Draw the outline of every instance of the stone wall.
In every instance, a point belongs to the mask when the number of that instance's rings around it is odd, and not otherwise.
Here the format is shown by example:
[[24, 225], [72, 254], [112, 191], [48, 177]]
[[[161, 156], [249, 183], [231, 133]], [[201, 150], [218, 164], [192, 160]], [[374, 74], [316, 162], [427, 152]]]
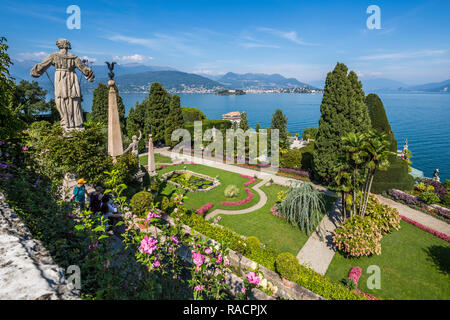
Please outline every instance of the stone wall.
[[63, 271], [54, 262], [49, 253], [40, 241], [33, 239], [32, 235], [21, 219], [17, 215], [8, 205], [4, 196], [0, 193], [0, 300], [32, 300], [36, 299], [41, 300], [54, 300], [58, 299], [71, 300], [76, 300], [80, 298], [77, 292], [69, 289], [66, 282]]

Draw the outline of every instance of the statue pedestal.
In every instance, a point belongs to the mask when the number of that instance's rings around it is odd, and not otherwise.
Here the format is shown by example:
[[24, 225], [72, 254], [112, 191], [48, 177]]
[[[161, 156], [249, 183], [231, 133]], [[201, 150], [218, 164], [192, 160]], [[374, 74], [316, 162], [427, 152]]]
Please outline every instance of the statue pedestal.
[[111, 80], [107, 83], [110, 87], [109, 91], [108, 104], [108, 154], [114, 158], [123, 154], [123, 147], [121, 131], [118, 109], [116, 92], [114, 88], [114, 82], [115, 81]]

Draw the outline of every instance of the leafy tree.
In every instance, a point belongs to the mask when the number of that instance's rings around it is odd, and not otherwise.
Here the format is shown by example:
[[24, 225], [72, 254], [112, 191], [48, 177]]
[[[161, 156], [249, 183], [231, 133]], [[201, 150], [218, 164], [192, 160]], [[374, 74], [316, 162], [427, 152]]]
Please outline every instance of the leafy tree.
[[368, 114], [367, 107], [364, 103], [364, 94], [361, 83], [353, 71], [347, 74], [348, 69], [343, 63], [338, 63], [333, 71], [328, 74], [326, 79], [324, 93], [321, 106], [321, 116], [319, 120], [319, 126], [315, 142], [314, 167], [316, 175], [325, 181], [330, 183], [333, 171], [339, 164], [339, 160], [344, 158], [343, 142], [341, 138], [351, 132], [358, 133], [362, 133], [367, 132], [370, 127], [370, 119]]
[[9, 67], [13, 65], [7, 52], [8, 46], [6, 43], [6, 38], [0, 36], [0, 140], [4, 140], [16, 137], [24, 127], [25, 123], [20, 118], [17, 110], [14, 109], [12, 102], [15, 86], [13, 80], [10, 76], [9, 71]]
[[280, 109], [276, 109], [275, 113], [273, 115], [271, 125], [271, 129], [278, 129], [279, 131], [279, 135], [280, 147], [285, 148], [289, 147], [288, 146], [287, 131], [287, 123], [288, 119], [287, 118]]
[[176, 145], [178, 141], [171, 141], [172, 132], [176, 130], [176, 129], [180, 129], [184, 127], [184, 122], [180, 104], [180, 97], [177, 95], [172, 95], [170, 99], [169, 113], [165, 121], [166, 122], [165, 129], [165, 144], [172, 147]]
[[305, 129], [302, 134], [302, 138], [306, 140], [309, 139], [313, 139], [313, 141], [316, 137], [318, 132], [318, 128], [312, 127]]
[[244, 132], [248, 130], [249, 128], [248, 120], [247, 118], [247, 114], [248, 113], [244, 112], [242, 113], [241, 114], [241, 119], [239, 123], [239, 128], [243, 130]]
[[192, 122], [198, 120], [205, 120], [207, 119], [203, 112], [200, 110], [196, 108], [190, 107], [182, 107], [182, 113], [184, 122]]
[[[139, 136], [139, 131], [141, 131], [144, 137], [145, 137], [148, 130], [145, 126], [145, 111], [144, 107], [145, 107], [143, 103], [136, 103], [135, 108], [132, 107], [129, 112], [126, 122], [127, 135], [130, 141], [133, 135]], [[139, 152], [143, 152], [145, 148], [146, 140], [147, 138], [142, 138], [139, 143]]]
[[151, 86], [149, 96], [144, 102], [145, 108], [145, 126], [152, 125], [153, 142], [164, 142], [165, 126], [166, 122], [165, 121], [169, 113], [170, 96], [160, 83], [154, 82]]
[[[109, 92], [109, 87], [103, 83], [99, 83], [93, 94], [92, 115], [92, 121], [97, 122], [108, 123], [108, 114], [109, 106], [108, 108]], [[116, 85], [114, 85], [117, 95], [117, 103], [119, 115], [119, 119], [121, 124], [122, 131], [125, 132], [125, 107]]]
[[51, 104], [46, 102], [45, 99], [47, 91], [39, 87], [38, 82], [34, 81], [30, 82], [23, 80], [21, 80], [18, 85], [15, 86], [13, 97], [13, 104], [15, 108], [19, 111], [23, 120], [30, 123], [34, 120], [36, 116], [43, 112], [47, 112], [51, 110]]

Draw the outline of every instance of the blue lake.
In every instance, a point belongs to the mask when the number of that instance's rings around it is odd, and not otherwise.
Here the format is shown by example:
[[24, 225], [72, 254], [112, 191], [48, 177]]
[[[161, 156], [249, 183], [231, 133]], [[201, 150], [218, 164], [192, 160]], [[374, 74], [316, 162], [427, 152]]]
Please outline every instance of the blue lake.
[[[426, 176], [430, 177], [436, 168], [440, 169], [441, 180], [450, 179], [450, 94], [398, 93], [378, 93], [383, 102], [392, 128], [400, 149], [407, 137], [409, 147], [413, 155], [413, 167], [423, 171]], [[270, 126], [272, 115], [277, 108], [282, 109], [284, 114], [288, 117], [288, 130], [293, 134], [297, 132], [300, 134], [305, 128], [318, 125], [320, 114], [321, 94], [248, 94], [240, 96], [219, 96], [212, 94], [180, 94], [182, 106], [200, 108], [209, 119], [220, 119], [222, 114], [232, 111], [247, 112], [250, 126], [254, 128], [258, 122], [264, 127]], [[146, 98], [148, 94], [121, 94], [127, 111], [133, 106]], [[86, 94], [83, 106], [86, 111], [91, 111], [92, 94]]]

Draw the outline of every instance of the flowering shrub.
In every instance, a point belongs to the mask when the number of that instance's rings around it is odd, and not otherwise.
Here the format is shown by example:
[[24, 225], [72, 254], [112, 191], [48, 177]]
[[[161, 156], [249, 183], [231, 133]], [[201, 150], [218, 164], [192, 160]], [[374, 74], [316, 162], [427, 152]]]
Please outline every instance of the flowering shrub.
[[388, 191], [388, 194], [396, 201], [400, 200], [400, 201], [405, 203], [409, 205], [412, 205], [423, 206], [424, 203], [414, 196], [395, 189], [393, 189]]
[[247, 198], [244, 199], [240, 201], [236, 202], [229, 201], [225, 201], [221, 202], [222, 205], [227, 206], [234, 206], [241, 205], [247, 203], [251, 201], [253, 197], [253, 194], [250, 189], [246, 188], [244, 190], [246, 191], [248, 195]]
[[278, 208], [276, 203], [273, 207], [271, 207], [270, 211], [272, 214], [273, 215], [280, 218], [285, 218], [285, 215], [280, 214], [278, 211]]
[[229, 185], [225, 188], [224, 193], [225, 197], [229, 198], [233, 198], [238, 196], [240, 191], [239, 192], [239, 188], [235, 185]]
[[442, 183], [432, 179], [425, 179], [424, 183], [428, 186], [433, 186], [434, 189], [432, 190], [441, 200], [447, 193], [447, 191], [444, 184], [442, 184]]
[[280, 168], [280, 171], [285, 172], [293, 173], [297, 175], [304, 176], [309, 178], [310, 177], [310, 173], [308, 171], [304, 170], [298, 170], [290, 168]]
[[343, 225], [333, 231], [334, 236], [333, 241], [336, 245], [338, 250], [349, 256], [358, 257], [365, 256], [369, 256], [373, 254], [381, 255], [381, 240], [384, 234], [400, 228], [400, 218], [397, 210], [386, 205], [381, 204], [374, 197], [370, 197], [368, 203], [366, 212], [367, 216], [364, 217], [357, 215], [345, 221]]
[[362, 273], [362, 269], [359, 267], [352, 267], [349, 273], [348, 279], [354, 282], [355, 286], [359, 285], [358, 284], [359, 279]]
[[432, 204], [439, 203], [440, 200], [436, 193], [435, 193], [432, 191], [426, 191], [421, 193], [420, 198], [428, 204]]
[[195, 212], [199, 215], [202, 215], [206, 213], [212, 208], [214, 204], [212, 203], [208, 203], [204, 205]]

